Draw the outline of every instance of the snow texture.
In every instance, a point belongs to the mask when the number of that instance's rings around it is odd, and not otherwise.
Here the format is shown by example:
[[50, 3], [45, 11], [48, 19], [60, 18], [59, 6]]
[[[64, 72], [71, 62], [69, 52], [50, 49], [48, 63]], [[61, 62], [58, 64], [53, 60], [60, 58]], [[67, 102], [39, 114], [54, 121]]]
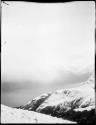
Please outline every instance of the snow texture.
[[46, 111], [47, 110], [51, 108], [53, 110], [55, 110], [59, 105], [60, 109], [60, 110], [65, 109], [67, 110], [65, 111], [67, 111], [73, 108], [74, 109], [79, 110], [83, 108], [83, 110], [87, 108], [88, 106], [88, 109], [93, 106], [94, 108], [95, 104], [95, 89], [94, 74], [91, 74], [91, 75], [88, 80], [82, 83], [81, 83], [77, 86], [73, 88], [65, 89], [58, 90], [54, 92], [48, 93], [43, 94], [38, 97], [33, 99], [33, 100], [26, 104], [20, 107], [20, 108], [28, 110], [31, 110], [44, 113], [47, 114]]
[[70, 123], [68, 124], [74, 123], [74, 124], [77, 122], [73, 122], [71, 121], [65, 120], [58, 118], [54, 117], [39, 113], [33, 111], [29, 111], [20, 109], [12, 108], [1, 104], [1, 123]]
[[[92, 74], [88, 80], [84, 82], [73, 88], [57, 90], [58, 91], [47, 93], [45, 93], [35, 98], [31, 101], [28, 102], [28, 103], [17, 108], [12, 108], [2, 105], [1, 106], [1, 123], [76, 123], [77, 122], [72, 122], [73, 120], [74, 119], [67, 120], [65, 120], [66, 118], [69, 119], [70, 116], [68, 115], [71, 113], [75, 113], [71, 115], [75, 115], [76, 118], [78, 122], [77, 114], [79, 113], [79, 114], [81, 113], [81, 116], [80, 120], [82, 120], [82, 116], [87, 118], [87, 116], [83, 116], [82, 115], [86, 115], [86, 111], [89, 116], [92, 112], [94, 115], [95, 106], [95, 84], [94, 75]], [[63, 114], [67, 116], [65, 117], [67, 118], [62, 117], [62, 119], [56, 117], [59, 116], [59, 115], [59, 114], [63, 115]], [[94, 120], [94, 116], [93, 117], [93, 121]], [[54, 116], [56, 116], [55, 117], [51, 117]], [[43, 113], [45, 114], [40, 114]], [[47, 114], [49, 115], [44, 115]], [[35, 111], [37, 112], [34, 112]]]

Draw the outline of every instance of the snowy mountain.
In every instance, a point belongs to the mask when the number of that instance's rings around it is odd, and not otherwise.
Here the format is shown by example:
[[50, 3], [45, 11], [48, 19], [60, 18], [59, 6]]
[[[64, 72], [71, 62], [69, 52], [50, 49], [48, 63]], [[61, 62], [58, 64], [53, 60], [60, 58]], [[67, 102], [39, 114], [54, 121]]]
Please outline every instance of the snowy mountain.
[[[95, 111], [95, 89], [94, 74], [92, 74], [89, 79], [85, 82], [81, 83], [77, 86], [73, 88], [58, 90], [54, 92], [48, 93], [43, 94], [24, 105], [19, 107], [20, 108], [22, 109], [34, 111], [42, 113], [47, 114], [58, 117], [66, 118], [70, 120], [73, 120], [79, 122], [85, 122], [86, 120], [89, 122], [91, 122], [86, 119], [92, 118], [91, 119], [94, 117]], [[80, 117], [78, 115], [79, 113]], [[84, 115], [86, 115], [85, 116], [81, 116]], [[88, 116], [92, 115], [91, 116], [91, 117]], [[84, 117], [83, 121], [82, 119]], [[94, 121], [93, 119], [92, 123]]]
[[70, 121], [66, 120], [65, 120], [58, 118], [54, 117], [39, 113], [33, 111], [29, 111], [25, 110], [27, 111], [20, 109], [13, 108], [3, 105], [1, 105], [1, 123], [67, 123], [71, 124], [72, 123], [77, 123], [75, 122]]

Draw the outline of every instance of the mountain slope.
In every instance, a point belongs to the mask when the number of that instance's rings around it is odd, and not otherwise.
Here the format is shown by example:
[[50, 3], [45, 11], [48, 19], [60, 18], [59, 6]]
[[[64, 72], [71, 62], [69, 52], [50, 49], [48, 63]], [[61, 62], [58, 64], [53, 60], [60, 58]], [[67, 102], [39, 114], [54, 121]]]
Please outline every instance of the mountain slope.
[[[68, 89], [64, 89], [55, 91], [56, 92], [45, 93], [35, 98], [31, 101], [30, 101], [26, 104], [19, 107], [20, 108], [30, 110], [38, 111], [38, 112], [44, 109], [45, 107], [50, 106], [55, 106], [59, 105], [63, 108], [66, 107], [68, 111], [68, 105], [69, 103], [69, 108], [72, 108], [70, 104], [73, 103], [74, 107], [74, 109], [77, 108], [81, 108], [85, 106], [86, 107], [91, 106], [95, 106], [95, 94], [94, 87], [95, 89], [94, 84], [94, 77], [92, 74], [89, 79], [87, 81], [80, 84], [76, 87]], [[66, 103], [67, 104], [67, 108], [66, 105], [63, 105]]]
[[19, 107], [20, 109], [24, 109], [31, 110], [35, 111], [41, 104], [42, 103], [52, 94], [50, 93], [47, 93], [43, 94], [38, 97], [37, 97], [31, 101], [30, 101], [26, 104]]
[[1, 123], [71, 123], [69, 124], [74, 123], [76, 122], [70, 122], [72, 121], [65, 120], [58, 118], [46, 115], [40, 113], [32, 112], [34, 111], [29, 111], [25, 110], [27, 111], [20, 109], [12, 108], [7, 106], [1, 105]]
[[[66, 89], [58, 90], [49, 94], [45, 94], [38, 97], [33, 100], [28, 104], [26, 109], [26, 105], [24, 106], [23, 107], [23, 109], [31, 110], [42, 113], [47, 114], [49, 114], [53, 116], [65, 118], [78, 121], [80, 123], [82, 118], [81, 116], [78, 120], [77, 117], [79, 113], [81, 115], [85, 113], [85, 120], [87, 117], [88, 112], [90, 117], [90, 113], [94, 115], [95, 109], [95, 89], [94, 75], [92, 74], [89, 79], [85, 82], [81, 83], [76, 87], [68, 89]], [[36, 104], [39, 104], [36, 109], [35, 107], [34, 109], [34, 104], [36, 106]], [[32, 102], [36, 101], [35, 102], [35, 103]], [[20, 107], [18, 108], [22, 108], [22, 107]], [[72, 117], [73, 115], [74, 117], [74, 118]], [[84, 120], [83, 121], [84, 123]]]

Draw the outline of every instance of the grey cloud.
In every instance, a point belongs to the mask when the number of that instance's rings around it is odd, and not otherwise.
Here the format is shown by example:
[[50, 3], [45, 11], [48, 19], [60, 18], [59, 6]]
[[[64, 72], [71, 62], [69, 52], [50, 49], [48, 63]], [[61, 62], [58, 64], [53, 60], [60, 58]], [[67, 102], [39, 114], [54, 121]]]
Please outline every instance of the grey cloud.
[[[58, 69], [59, 76], [52, 82], [54, 83], [46, 84], [41, 84], [35, 81], [27, 80], [19, 81], [9, 80], [3, 79], [1, 83], [1, 101], [2, 103], [7, 105], [10, 106], [19, 106], [25, 103], [33, 98], [35, 98], [35, 97], [40, 95], [40, 94], [59, 89], [63, 89], [69, 86], [79, 85], [77, 84], [84, 81], [89, 77], [89, 73], [81, 74], [77, 75], [71, 72], [60, 69], [59, 71]], [[18, 99], [18, 103], [17, 101]]]
[[32, 89], [33, 87], [33, 89], [39, 86], [40, 86], [40, 84], [36, 82], [28, 81], [21, 81], [23, 82], [19, 81], [12, 81], [14, 80], [10, 81], [12, 80], [8, 81], [4, 80], [6, 81], [2, 81], [1, 84], [1, 91], [3, 92], [7, 92], [5, 93], [10, 92], [8, 93], [13, 92], [26, 89]]

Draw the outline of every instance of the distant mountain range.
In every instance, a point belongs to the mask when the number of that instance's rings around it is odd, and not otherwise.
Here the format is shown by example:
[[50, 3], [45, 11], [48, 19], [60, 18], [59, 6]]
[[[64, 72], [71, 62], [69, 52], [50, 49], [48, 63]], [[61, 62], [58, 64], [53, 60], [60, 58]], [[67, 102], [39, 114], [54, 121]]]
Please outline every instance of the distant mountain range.
[[64, 118], [65, 120], [65, 118], [72, 121], [76, 121], [78, 123], [94, 123], [95, 121], [95, 82], [94, 73], [92, 73], [90, 77], [89, 77], [87, 81], [81, 83], [77, 86], [73, 88], [63, 89], [52, 92], [46, 93], [43, 94], [38, 97], [37, 97], [30, 101], [26, 104], [19, 107], [16, 108], [32, 111], [35, 111], [41, 113], [47, 114], [52, 116]]

